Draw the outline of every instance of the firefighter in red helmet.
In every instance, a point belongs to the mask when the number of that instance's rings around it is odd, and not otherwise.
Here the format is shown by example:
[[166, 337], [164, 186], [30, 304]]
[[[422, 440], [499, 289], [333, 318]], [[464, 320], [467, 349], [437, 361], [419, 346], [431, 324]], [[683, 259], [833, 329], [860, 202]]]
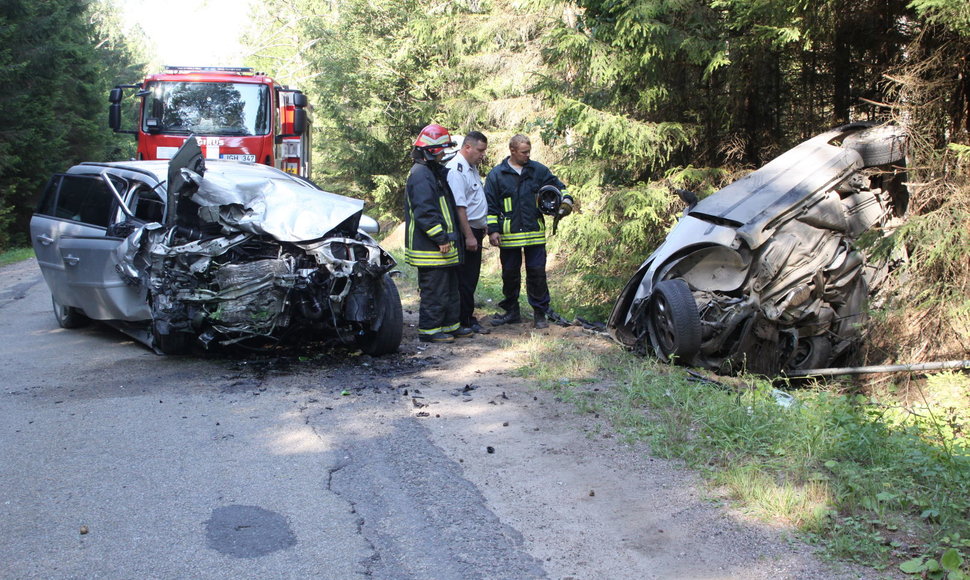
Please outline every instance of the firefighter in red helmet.
[[420, 299], [418, 331], [419, 339], [424, 342], [452, 342], [456, 337], [473, 336], [471, 329], [459, 327], [459, 310], [458, 268], [463, 256], [463, 245], [458, 243], [457, 221], [455, 203], [447, 182], [447, 169], [442, 163], [447, 148], [456, 146], [446, 128], [436, 124], [425, 126], [415, 140], [411, 154], [414, 162], [406, 183], [405, 211], [405, 262], [417, 268]]

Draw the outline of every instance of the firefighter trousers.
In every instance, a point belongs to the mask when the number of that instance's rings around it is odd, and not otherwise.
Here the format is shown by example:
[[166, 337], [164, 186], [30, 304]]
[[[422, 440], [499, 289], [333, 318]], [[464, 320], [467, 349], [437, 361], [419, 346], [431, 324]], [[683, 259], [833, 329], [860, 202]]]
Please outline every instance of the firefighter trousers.
[[418, 331], [419, 335], [430, 335], [453, 332], [459, 328], [459, 312], [458, 269], [457, 265], [450, 267], [424, 268], [417, 267], [420, 298]]
[[546, 250], [545, 245], [534, 245], [515, 248], [500, 248], [500, 258], [502, 269], [503, 291], [504, 298], [498, 305], [507, 312], [517, 312], [519, 308], [518, 302], [521, 286], [521, 271], [524, 255], [526, 276], [526, 289], [528, 302], [534, 310], [544, 313], [548, 311], [551, 302], [547, 281], [545, 268], [546, 264]]

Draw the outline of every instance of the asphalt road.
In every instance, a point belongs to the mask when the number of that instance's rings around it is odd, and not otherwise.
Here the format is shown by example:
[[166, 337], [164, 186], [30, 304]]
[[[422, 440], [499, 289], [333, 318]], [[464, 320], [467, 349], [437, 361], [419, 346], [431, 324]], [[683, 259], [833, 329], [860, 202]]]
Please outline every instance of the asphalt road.
[[[654, 458], [644, 445], [628, 445], [596, 414], [577, 414], [573, 406], [534, 386], [513, 371], [527, 361], [528, 343], [567, 339], [579, 349], [616, 348], [575, 328], [535, 331], [515, 324], [451, 345], [422, 345], [414, 334], [413, 290], [403, 289], [406, 328], [401, 353], [376, 359], [345, 351], [309, 351], [300, 356], [159, 356], [102, 323], [71, 331], [56, 327], [47, 290], [34, 260], [0, 269], [0, 579], [193, 579], [252, 578], [420, 580], [526, 579], [601, 580], [760, 578], [789, 579], [865, 578], [866, 571], [833, 568], [779, 527], [750, 520], [679, 464]], [[584, 379], [592, 394], [612, 386]]]
[[541, 564], [523, 550], [521, 536], [490, 512], [478, 490], [462, 476], [460, 466], [429, 441], [428, 430], [410, 411], [411, 401], [390, 383], [408, 367], [367, 370], [376, 364], [350, 360], [324, 360], [319, 364], [282, 364], [277, 360], [215, 359], [158, 356], [101, 323], [73, 331], [58, 329], [51, 312], [50, 297], [33, 261], [4, 268], [0, 288], [0, 514], [0, 578], [418, 578], [545, 577]]

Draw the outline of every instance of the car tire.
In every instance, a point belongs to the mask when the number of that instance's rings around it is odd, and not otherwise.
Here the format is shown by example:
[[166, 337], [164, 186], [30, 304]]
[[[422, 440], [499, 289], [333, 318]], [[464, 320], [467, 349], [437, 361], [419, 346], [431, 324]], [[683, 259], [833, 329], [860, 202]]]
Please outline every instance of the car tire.
[[900, 164], [904, 162], [907, 148], [907, 136], [897, 127], [889, 125], [883, 125], [869, 128], [847, 136], [843, 141], [843, 147], [854, 150], [861, 156], [865, 167], [869, 167], [890, 164]]
[[74, 329], [84, 327], [90, 323], [90, 319], [79, 309], [72, 307], [60, 305], [52, 296], [52, 303], [54, 315], [57, 322], [60, 327], [66, 329]]
[[154, 349], [159, 353], [166, 355], [179, 355], [188, 353], [191, 345], [190, 340], [192, 336], [186, 333], [173, 331], [164, 333], [161, 331], [159, 322], [153, 319], [152, 324], [152, 336]]
[[660, 281], [655, 288], [647, 310], [647, 322], [650, 337], [658, 357], [665, 362], [673, 361], [685, 365], [689, 364], [694, 356], [699, 351], [701, 343], [701, 326], [695, 301], [687, 283], [681, 279]]
[[827, 367], [831, 363], [832, 343], [826, 336], [813, 336], [800, 338], [797, 343], [791, 358], [787, 365], [788, 372], [822, 368]]
[[366, 330], [357, 338], [357, 345], [364, 353], [374, 356], [397, 352], [403, 337], [403, 312], [400, 296], [395, 284], [389, 275], [384, 275], [382, 279], [382, 290], [379, 297], [379, 322], [375, 330]]

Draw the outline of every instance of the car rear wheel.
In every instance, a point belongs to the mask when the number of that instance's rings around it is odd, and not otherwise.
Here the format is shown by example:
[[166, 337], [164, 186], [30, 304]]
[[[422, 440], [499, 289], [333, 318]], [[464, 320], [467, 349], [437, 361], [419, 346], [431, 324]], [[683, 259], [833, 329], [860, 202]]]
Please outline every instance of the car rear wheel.
[[380, 355], [396, 352], [400, 345], [403, 334], [403, 312], [400, 298], [397, 288], [390, 276], [384, 275], [382, 281], [383, 288], [379, 298], [379, 322], [375, 330], [366, 330], [357, 338], [357, 345], [365, 353], [371, 355]]
[[811, 369], [824, 368], [830, 363], [832, 348], [831, 342], [824, 336], [801, 337], [798, 341], [791, 359], [788, 365], [788, 371], [799, 371]]
[[658, 357], [667, 362], [672, 360], [684, 364], [689, 364], [694, 355], [699, 351], [701, 342], [701, 328], [698, 311], [692, 294], [687, 284], [681, 279], [660, 281], [655, 288], [647, 313], [648, 328]]
[[82, 311], [74, 307], [64, 306], [60, 304], [52, 297], [52, 304], [55, 318], [59, 326], [65, 329], [73, 329], [83, 327], [90, 323], [90, 319], [84, 315]]
[[899, 127], [888, 125], [868, 128], [848, 136], [843, 140], [843, 147], [857, 151], [862, 158], [865, 167], [869, 167], [904, 162], [907, 147], [906, 136]]

